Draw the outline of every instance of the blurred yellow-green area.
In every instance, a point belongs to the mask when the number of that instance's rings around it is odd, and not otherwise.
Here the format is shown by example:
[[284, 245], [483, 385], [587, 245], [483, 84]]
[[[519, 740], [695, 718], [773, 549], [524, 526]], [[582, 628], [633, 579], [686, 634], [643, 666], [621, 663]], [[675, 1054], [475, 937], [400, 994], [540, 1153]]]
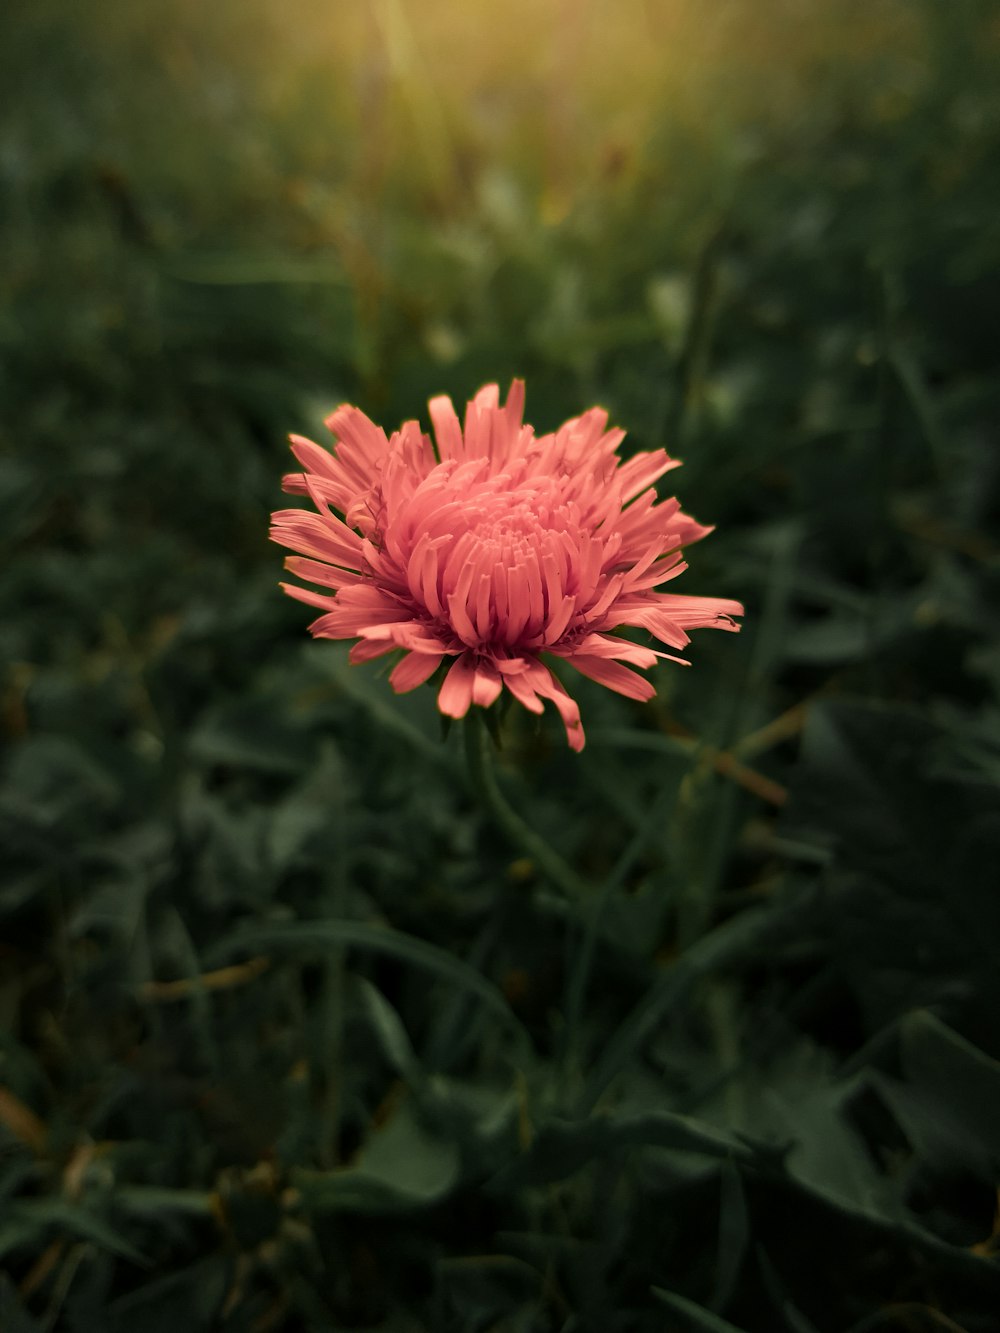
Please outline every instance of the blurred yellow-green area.
[[[506, 6], [426, 0], [144, 0], [20, 0], [0, 11], [0, 1328], [1, 1333], [324, 1333], [327, 1329], [419, 1333], [997, 1333], [1000, 1304], [1000, 897], [1000, 375], [1000, 12], [993, 0], [513, 0]], [[627, 432], [622, 452], [664, 447], [686, 464], [664, 482], [713, 533], [692, 549], [678, 591], [742, 599], [741, 635], [693, 635], [690, 671], [663, 662], [644, 706], [577, 679], [588, 747], [570, 754], [557, 719], [510, 708], [493, 761], [500, 791], [570, 870], [560, 878], [483, 805], [427, 688], [395, 697], [381, 663], [349, 667], [346, 644], [308, 640], [309, 611], [279, 594], [283, 554], [266, 540], [294, 430], [324, 440], [323, 415], [351, 401], [387, 428], [516, 375], [527, 380], [527, 417], [541, 432], [597, 403]]]
[[[45, 2], [16, 18], [20, 79], [34, 88], [69, 78], [78, 132], [91, 134], [90, 145], [168, 184], [173, 201], [203, 216], [205, 171], [212, 170], [219, 210], [242, 203], [286, 227], [310, 219], [301, 242], [329, 243], [361, 204], [402, 204], [440, 218], [465, 218], [474, 210], [485, 172], [510, 175], [530, 210], [552, 225], [587, 203], [607, 208], [637, 185], [672, 180], [673, 194], [711, 193], [724, 204], [766, 134], [821, 134], [835, 114], [887, 124], [906, 117], [934, 79], [946, 17], [935, 23], [926, 6], [896, 3], [722, 3], [706, 7], [689, 0], [581, 0], [577, 3], [455, 7], [436, 0], [425, 3], [270, 4], [254, 0], [248, 4], [103, 4], [90, 12]], [[814, 94], [834, 74], [837, 100], [817, 108]], [[683, 136], [695, 160], [674, 159], [666, 147]], [[72, 111], [49, 103], [49, 117]], [[977, 37], [998, 39], [988, 23]]]
[[[720, 222], [749, 208], [775, 160], [783, 170], [809, 171], [845, 197], [862, 189], [885, 198], [865, 219], [871, 253], [892, 252], [915, 204], [939, 212], [982, 169], [994, 108], [988, 87], [999, 37], [987, 5], [961, 5], [954, 14], [928, 3], [694, 3], [690, 0], [462, 7], [441, 3], [264, 4], [105, 4], [79, 8], [44, 2], [9, 15], [5, 83], [16, 114], [5, 142], [10, 182], [29, 186], [41, 171], [60, 178], [64, 195], [88, 191], [105, 216], [103, 235], [80, 220], [57, 260], [67, 288], [100, 286], [122, 241], [156, 246], [178, 277], [214, 284], [324, 284], [343, 287], [353, 325], [343, 338], [376, 401], [386, 394], [386, 340], [406, 340], [416, 363], [450, 365], [468, 352], [470, 314], [481, 327], [492, 319], [490, 283], [498, 267], [539, 262], [552, 272], [533, 313], [519, 309], [521, 342], [583, 338], [561, 354], [581, 364], [596, 336], [593, 319], [614, 319], [624, 340], [643, 337], [650, 314], [670, 335], [683, 320], [683, 294], [675, 274], [648, 266], [655, 231], [662, 261], [691, 266]], [[54, 266], [29, 195], [10, 220], [13, 281], [25, 285]], [[599, 295], [647, 280], [640, 294], [595, 317], [581, 291], [582, 257]], [[797, 201], [800, 228], [822, 229], [825, 198]], [[860, 141], [873, 135], [885, 152], [874, 160]], [[942, 79], [955, 81], [941, 106]]]

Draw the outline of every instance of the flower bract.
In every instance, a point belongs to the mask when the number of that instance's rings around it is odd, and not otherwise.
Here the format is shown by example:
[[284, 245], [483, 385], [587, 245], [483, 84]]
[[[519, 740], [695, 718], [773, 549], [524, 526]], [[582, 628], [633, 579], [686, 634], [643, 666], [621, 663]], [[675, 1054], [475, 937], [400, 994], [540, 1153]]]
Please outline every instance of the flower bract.
[[[486, 386], [473, 397], [461, 423], [448, 397], [435, 397], [429, 404], [434, 439], [411, 420], [389, 437], [357, 407], [341, 405], [325, 421], [335, 440], [332, 450], [293, 434], [291, 448], [303, 470], [284, 478], [285, 491], [310, 497], [316, 510], [288, 509], [273, 514], [272, 539], [295, 553], [285, 568], [310, 587], [283, 583], [286, 592], [322, 612], [309, 628], [318, 637], [355, 640], [350, 661], [361, 662], [402, 649], [389, 681], [397, 692], [413, 690], [448, 662], [437, 696], [442, 714], [461, 719], [474, 704], [487, 709], [505, 690], [535, 714], [549, 698], [561, 716], [573, 750], [585, 743], [578, 705], [546, 664], [555, 658], [619, 694], [645, 701], [656, 692], [642, 672], [687, 646], [691, 628], [738, 629], [739, 602], [661, 591], [687, 568], [681, 550], [710, 531], [682, 511], [677, 499], [659, 499], [653, 484], [678, 463], [660, 448], [622, 460], [617, 452], [625, 432], [608, 428], [607, 412], [595, 407], [543, 436], [523, 423], [524, 385], [516, 380], [501, 407], [497, 385]], [[671, 652], [653, 648], [616, 635], [623, 626], [645, 631]]]

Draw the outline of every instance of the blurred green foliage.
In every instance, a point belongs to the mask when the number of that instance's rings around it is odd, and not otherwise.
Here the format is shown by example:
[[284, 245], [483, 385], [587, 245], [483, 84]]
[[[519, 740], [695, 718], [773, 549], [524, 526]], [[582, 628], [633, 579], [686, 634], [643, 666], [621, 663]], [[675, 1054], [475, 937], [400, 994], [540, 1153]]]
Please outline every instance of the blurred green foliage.
[[[0, 1326], [5, 1333], [371, 1329], [450, 1333], [995, 1331], [1000, 1325], [1000, 967], [1000, 565], [995, 312], [1000, 301], [1000, 22], [987, 0], [725, 4], [567, 5], [461, 17], [452, 6], [242, 3], [76, 6], [43, 0], [0, 17], [0, 506], [3, 771], [0, 789]], [[498, 767], [509, 796], [593, 888], [567, 902], [483, 818], [427, 690], [397, 700], [378, 669], [348, 667], [342, 645], [306, 642], [304, 609], [277, 593], [281, 556], [265, 540], [292, 429], [320, 434], [322, 413], [348, 399], [391, 427], [443, 390], [459, 397], [515, 373], [528, 379], [528, 417], [542, 430], [600, 401], [637, 447], [666, 446], [686, 461], [676, 483], [686, 508], [719, 528], [693, 555], [685, 590], [744, 598], [745, 633], [695, 639], [692, 671], [660, 670], [658, 699], [643, 708], [580, 682], [589, 748], [573, 757], [554, 723], [511, 711]]]

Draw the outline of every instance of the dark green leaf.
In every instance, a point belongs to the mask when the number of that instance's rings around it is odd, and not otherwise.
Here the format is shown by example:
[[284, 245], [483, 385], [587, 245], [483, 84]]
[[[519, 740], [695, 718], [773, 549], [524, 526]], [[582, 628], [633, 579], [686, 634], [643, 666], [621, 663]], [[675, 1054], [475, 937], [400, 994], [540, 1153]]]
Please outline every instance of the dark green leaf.
[[302, 1197], [302, 1206], [308, 1212], [389, 1213], [424, 1208], [440, 1200], [455, 1186], [459, 1173], [459, 1155], [455, 1144], [431, 1135], [421, 1124], [411, 1102], [404, 1101], [394, 1109], [388, 1121], [370, 1133], [355, 1164], [342, 1170], [329, 1172], [295, 1171], [293, 1180]]
[[696, 1121], [666, 1112], [649, 1112], [635, 1115], [596, 1115], [581, 1121], [549, 1120], [542, 1126], [527, 1153], [502, 1171], [491, 1187], [503, 1191], [526, 1186], [537, 1186], [568, 1177], [600, 1158], [631, 1148], [653, 1147], [723, 1159], [754, 1160], [754, 1151], [737, 1139]]
[[690, 1300], [675, 1293], [653, 1286], [652, 1291], [656, 1298], [682, 1320], [682, 1326], [699, 1333], [746, 1333], [744, 1330]]

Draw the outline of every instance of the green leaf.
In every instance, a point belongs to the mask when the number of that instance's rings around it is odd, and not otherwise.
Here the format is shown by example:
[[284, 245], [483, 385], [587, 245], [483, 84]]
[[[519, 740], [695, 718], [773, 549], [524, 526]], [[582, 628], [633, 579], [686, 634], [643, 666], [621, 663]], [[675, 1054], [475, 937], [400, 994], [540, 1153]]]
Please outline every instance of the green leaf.
[[130, 1242], [107, 1223], [83, 1205], [57, 1199], [11, 1200], [6, 1207], [6, 1219], [0, 1227], [0, 1257], [31, 1243], [39, 1244], [46, 1233], [54, 1229], [93, 1243], [103, 1249], [146, 1267], [147, 1259]]
[[987, 1181], [994, 1181], [1000, 1173], [1000, 1064], [957, 1034], [926, 1010], [907, 1015], [901, 1026], [901, 1060], [904, 1083], [879, 1077], [876, 1083], [916, 1151], [930, 1164], [943, 1169], [969, 1169]]
[[785, 651], [789, 659], [795, 662], [831, 665], [857, 661], [872, 650], [872, 632], [870, 616], [840, 612], [826, 617], [818, 622], [800, 625], [788, 635]]
[[42, 1327], [26, 1310], [10, 1277], [4, 1273], [0, 1273], [0, 1328], [5, 1333], [42, 1333]]
[[771, 1298], [780, 1311], [790, 1333], [818, 1333], [816, 1326], [805, 1316], [791, 1300], [779, 1275], [763, 1247], [758, 1245], [756, 1249], [756, 1255], [764, 1283]]
[[825, 948], [838, 958], [871, 1026], [884, 1026], [913, 1008], [954, 1002], [956, 998], [975, 993], [980, 1006], [1000, 1005], [1000, 975], [992, 942], [1000, 925], [1000, 895], [996, 894], [994, 869], [998, 830], [995, 795], [987, 783], [977, 787], [951, 777], [944, 766], [956, 752], [955, 738], [915, 709], [840, 699], [811, 707], [800, 765], [790, 785], [792, 796], [783, 820], [791, 835], [832, 844], [834, 858], [824, 919], [818, 922]]
[[853, 1090], [852, 1084], [821, 1083], [811, 1086], [805, 1084], [796, 1089], [789, 1086], [765, 1094], [774, 1129], [789, 1145], [784, 1161], [789, 1176], [810, 1192], [855, 1216], [894, 1222], [902, 1218], [902, 1208], [897, 1205], [887, 1184], [875, 1169], [868, 1150], [844, 1114], [844, 1107]]
[[206, 1217], [212, 1217], [214, 1213], [213, 1195], [202, 1191], [146, 1185], [123, 1185], [116, 1189], [114, 1197], [116, 1207], [135, 1214], [156, 1217], [173, 1214], [182, 1214]]
[[357, 984], [361, 994], [363, 1006], [374, 1035], [386, 1059], [397, 1074], [404, 1078], [412, 1080], [420, 1076], [421, 1069], [406, 1030], [397, 1012], [376, 987], [365, 978], [357, 978]]
[[530, 1039], [499, 989], [478, 972], [447, 951], [418, 938], [393, 929], [352, 921], [336, 921], [327, 919], [280, 924], [246, 929], [213, 952], [212, 958], [228, 957], [238, 950], [286, 950], [313, 955], [345, 945], [395, 957], [473, 993], [509, 1026], [521, 1041], [530, 1046]]
[[502, 1329], [511, 1333], [531, 1333], [538, 1328], [538, 1304], [544, 1297], [546, 1279], [544, 1273], [521, 1258], [501, 1253], [489, 1253], [480, 1255], [461, 1255], [442, 1259], [435, 1267], [435, 1279], [439, 1285], [440, 1306], [448, 1315], [435, 1326], [468, 1329]]
[[5, 773], [5, 783], [0, 799], [0, 822], [12, 825], [12, 834], [16, 835], [22, 823], [32, 830], [47, 831], [56, 829], [61, 823], [76, 820], [96, 820], [102, 811], [112, 807], [123, 796], [119, 783], [83, 745], [65, 737], [43, 734], [29, 737], [11, 750]]
[[383, 666], [363, 667], [349, 664], [347, 652], [325, 643], [309, 645], [303, 650], [307, 660], [317, 666], [328, 676], [333, 677], [344, 694], [364, 708], [381, 732], [402, 742], [422, 759], [436, 766], [454, 768], [453, 753], [430, 735], [420, 724], [427, 721], [437, 728], [445, 718], [433, 708], [429, 710], [421, 706], [423, 699], [422, 690], [400, 698], [385, 688], [385, 682], [374, 678]]
[[658, 1287], [652, 1287], [653, 1295], [676, 1315], [680, 1316], [685, 1326], [697, 1333], [746, 1333], [744, 1330], [692, 1301], [677, 1294]]
[[443, 1198], [458, 1181], [460, 1153], [454, 1143], [431, 1135], [422, 1125], [411, 1102], [406, 1099], [396, 1108], [387, 1122], [373, 1131], [366, 1140], [355, 1165], [343, 1170], [327, 1172], [300, 1170], [292, 1172], [292, 1182], [301, 1193], [303, 1206], [307, 1212], [338, 1212], [389, 1213], [424, 1208]]
[[247, 697], [220, 703], [203, 719], [190, 737], [189, 752], [198, 763], [279, 775], [299, 775], [308, 767], [313, 751], [313, 741], [302, 722], [295, 726], [276, 715], [272, 706], [266, 706], [259, 698]]
[[175, 1333], [179, 1328], [189, 1333], [205, 1333], [217, 1327], [219, 1312], [232, 1278], [231, 1263], [227, 1257], [214, 1254], [192, 1265], [153, 1279], [113, 1302], [109, 1309], [111, 1333], [132, 1333], [140, 1328], [143, 1333]]
[[613, 1035], [588, 1081], [580, 1103], [580, 1112], [586, 1112], [595, 1105], [610, 1082], [639, 1052], [667, 1013], [700, 978], [724, 967], [755, 950], [775, 925], [775, 913], [767, 908], [747, 911], [711, 931], [668, 967]]
[[527, 1153], [502, 1170], [491, 1183], [496, 1192], [546, 1184], [572, 1175], [595, 1160], [626, 1149], [654, 1147], [715, 1158], [752, 1161], [756, 1153], [745, 1144], [706, 1124], [673, 1113], [653, 1111], [640, 1114], [615, 1116], [598, 1114], [581, 1121], [548, 1120], [540, 1129]]
[[330, 856], [335, 848], [334, 839], [342, 838], [341, 821], [330, 816], [332, 811], [343, 803], [344, 776], [342, 760], [329, 742], [324, 742], [318, 761], [304, 779], [275, 807], [268, 832], [268, 848], [272, 865], [281, 873], [301, 859], [311, 850], [316, 857]]
[[750, 1225], [746, 1199], [740, 1173], [733, 1156], [722, 1163], [720, 1174], [719, 1223], [712, 1306], [717, 1311], [724, 1309], [735, 1289], [745, 1256], [750, 1236]]

